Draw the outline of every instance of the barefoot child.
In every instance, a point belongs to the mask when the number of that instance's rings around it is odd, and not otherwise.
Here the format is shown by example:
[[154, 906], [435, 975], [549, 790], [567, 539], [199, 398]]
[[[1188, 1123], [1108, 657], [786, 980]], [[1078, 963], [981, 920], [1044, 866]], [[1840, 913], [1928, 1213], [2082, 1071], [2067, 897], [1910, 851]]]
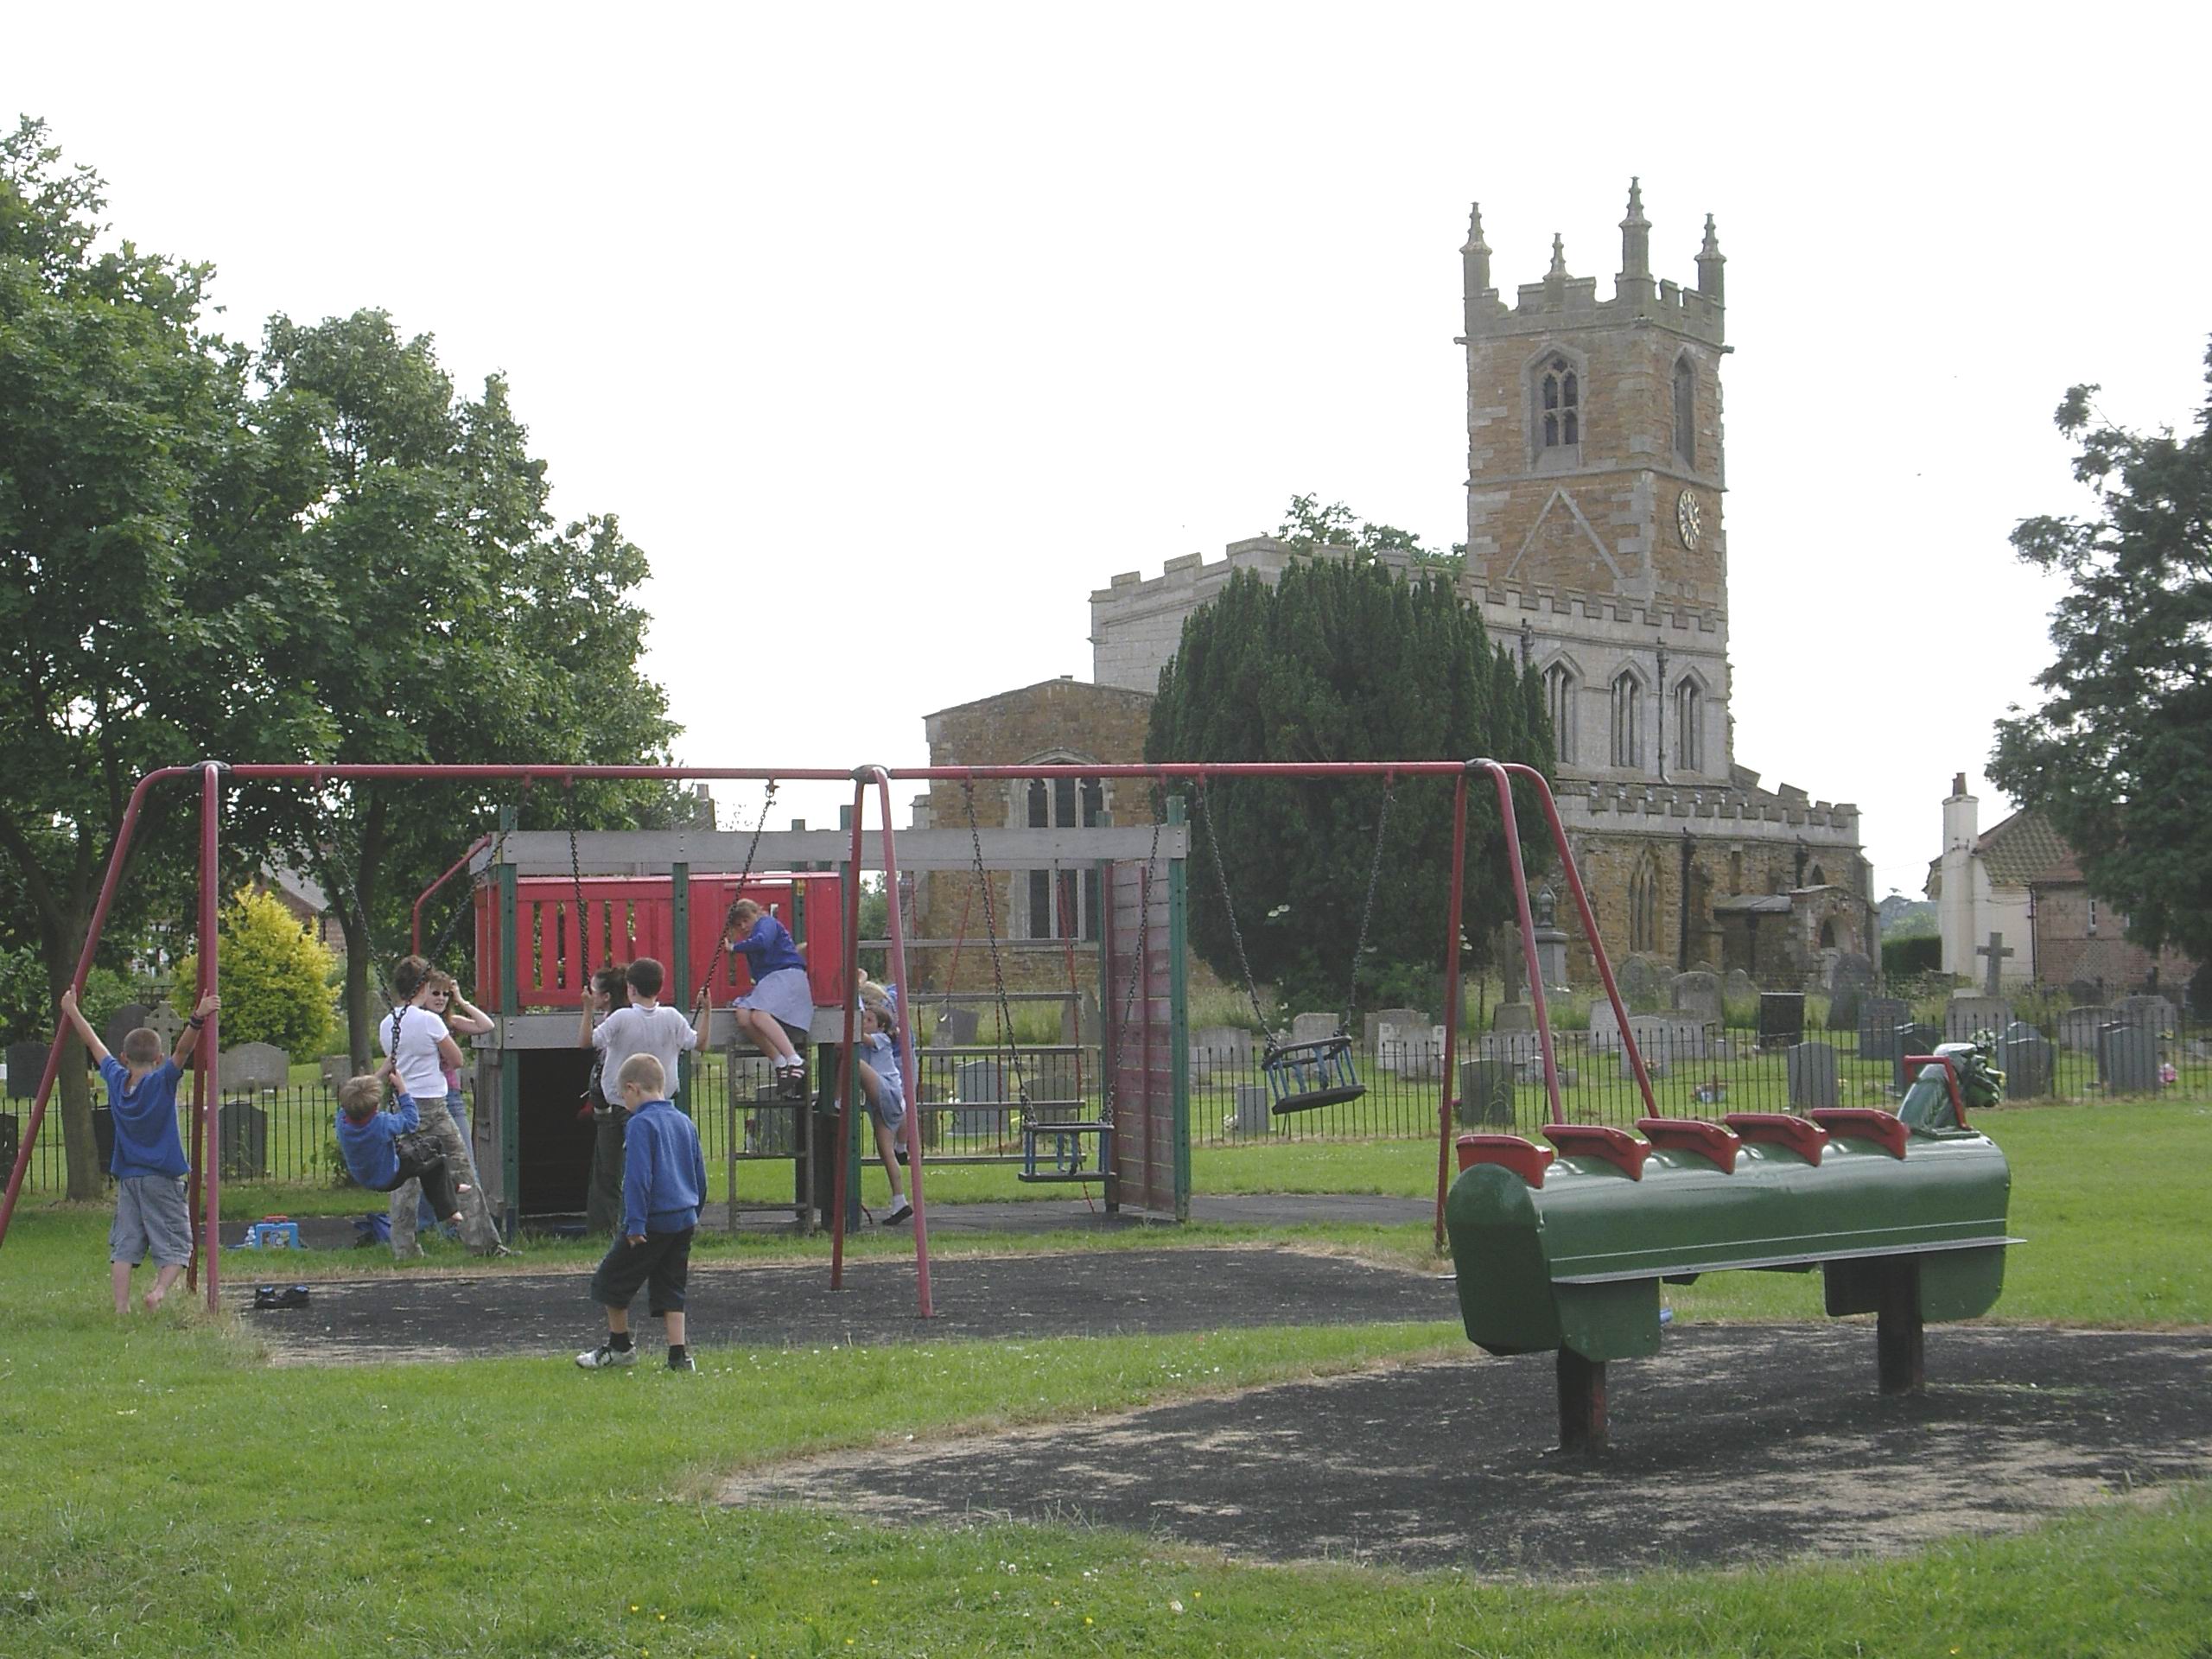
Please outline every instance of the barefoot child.
[[609, 1335], [601, 1347], [577, 1355], [575, 1363], [585, 1370], [633, 1365], [637, 1352], [629, 1329], [628, 1308], [640, 1286], [649, 1286], [649, 1310], [665, 1321], [670, 1370], [696, 1370], [686, 1344], [685, 1300], [689, 1254], [707, 1180], [702, 1154], [695, 1125], [666, 1098], [666, 1079], [660, 1062], [650, 1053], [637, 1053], [624, 1062], [618, 1075], [618, 1102], [630, 1116], [626, 1135], [622, 1235], [616, 1238], [591, 1280], [590, 1295], [606, 1309]]
[[804, 1095], [804, 1064], [794, 1044], [806, 1039], [812, 1023], [813, 1001], [804, 956], [784, 925], [752, 899], [740, 899], [732, 906], [726, 942], [744, 954], [753, 984], [750, 992], [738, 999], [732, 1010], [739, 1029], [762, 1054], [773, 1058], [778, 1083], [791, 1095]]
[[338, 1143], [348, 1172], [358, 1184], [371, 1191], [388, 1192], [416, 1181], [438, 1218], [459, 1224], [461, 1218], [461, 1197], [472, 1188], [455, 1183], [440, 1139], [421, 1131], [417, 1103], [401, 1084], [397, 1071], [390, 1073], [397, 1091], [394, 1111], [381, 1110], [383, 1080], [375, 1075], [359, 1075], [340, 1086], [336, 1127]]
[[118, 1200], [110, 1240], [112, 1288], [116, 1312], [129, 1313], [131, 1274], [150, 1251], [156, 1265], [156, 1279], [143, 1298], [149, 1312], [159, 1306], [190, 1259], [193, 1242], [184, 1184], [189, 1170], [178, 1132], [175, 1090], [208, 1015], [220, 1006], [213, 993], [201, 998], [170, 1056], [164, 1058], [160, 1035], [149, 1027], [135, 1028], [125, 1036], [121, 1062], [110, 1053], [81, 1013], [74, 990], [64, 992], [60, 1005], [107, 1084], [115, 1131], [110, 1172], [117, 1178]]

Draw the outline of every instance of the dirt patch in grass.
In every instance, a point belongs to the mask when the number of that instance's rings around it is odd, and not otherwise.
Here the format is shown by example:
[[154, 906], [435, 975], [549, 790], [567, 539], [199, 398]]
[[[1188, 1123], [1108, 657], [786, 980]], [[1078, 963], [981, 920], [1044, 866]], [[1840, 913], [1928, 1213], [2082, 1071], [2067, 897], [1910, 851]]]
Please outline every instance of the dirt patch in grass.
[[1671, 1566], [1769, 1566], [1783, 1559], [1902, 1554], [1945, 1536], [2012, 1530], [2090, 1499], [2212, 1473], [2212, 1336], [1979, 1327], [1931, 1327], [1925, 1395], [1885, 1400], [1875, 1393], [1872, 1330], [1855, 1325], [1679, 1329], [1657, 1358], [1609, 1367], [1613, 1446], [1594, 1460], [1557, 1453], [1551, 1357], [1466, 1357], [1317, 1379], [958, 1442], [827, 1456], [745, 1475], [720, 1489], [728, 1503], [806, 1501], [912, 1524], [1029, 1520], [1115, 1527], [1259, 1560], [1369, 1561], [1531, 1578], [1601, 1576]]

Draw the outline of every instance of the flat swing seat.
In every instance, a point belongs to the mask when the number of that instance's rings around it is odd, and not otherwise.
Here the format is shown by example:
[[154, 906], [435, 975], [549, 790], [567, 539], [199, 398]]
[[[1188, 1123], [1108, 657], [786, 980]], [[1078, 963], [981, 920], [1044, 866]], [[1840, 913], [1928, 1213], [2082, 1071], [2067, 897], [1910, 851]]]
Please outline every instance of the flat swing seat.
[[[1100, 1120], [1025, 1123], [1022, 1127], [1022, 1164], [1016, 1179], [1027, 1183], [1096, 1181], [1104, 1179], [1112, 1163], [1112, 1124]], [[1084, 1137], [1096, 1136], [1096, 1160], [1087, 1162]]]
[[1360, 1099], [1366, 1092], [1351, 1064], [1351, 1038], [1342, 1033], [1330, 1038], [1302, 1043], [1268, 1045], [1262, 1064], [1272, 1098], [1271, 1114], [1281, 1116]]

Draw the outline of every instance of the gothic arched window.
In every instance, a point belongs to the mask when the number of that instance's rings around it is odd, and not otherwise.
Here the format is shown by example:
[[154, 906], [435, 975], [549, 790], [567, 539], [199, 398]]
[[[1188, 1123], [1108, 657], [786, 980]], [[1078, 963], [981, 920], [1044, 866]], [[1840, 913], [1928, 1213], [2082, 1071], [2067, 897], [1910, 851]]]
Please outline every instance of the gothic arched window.
[[1676, 768], [1689, 772], [1702, 771], [1702, 696], [1695, 682], [1687, 677], [1678, 683], [1674, 694]]
[[1575, 754], [1575, 709], [1578, 689], [1577, 676], [1563, 663], [1556, 663], [1545, 671], [1544, 683], [1547, 707], [1554, 730], [1557, 761], [1564, 764], [1573, 763]]
[[1676, 359], [1673, 377], [1674, 450], [1683, 467], [1694, 470], [1696, 463], [1695, 436], [1695, 374], [1690, 358], [1686, 354]]
[[1641, 684], [1633, 673], [1624, 671], [1612, 683], [1611, 702], [1611, 765], [1619, 768], [1638, 768], [1643, 765], [1642, 743]]
[[1629, 888], [1630, 950], [1637, 952], [1650, 952], [1658, 950], [1658, 878], [1656, 861], [1648, 849], [1640, 859], [1630, 874]]
[[1579, 445], [1581, 415], [1579, 376], [1566, 357], [1555, 354], [1542, 366], [1537, 391], [1540, 408], [1539, 448], [1550, 449]]

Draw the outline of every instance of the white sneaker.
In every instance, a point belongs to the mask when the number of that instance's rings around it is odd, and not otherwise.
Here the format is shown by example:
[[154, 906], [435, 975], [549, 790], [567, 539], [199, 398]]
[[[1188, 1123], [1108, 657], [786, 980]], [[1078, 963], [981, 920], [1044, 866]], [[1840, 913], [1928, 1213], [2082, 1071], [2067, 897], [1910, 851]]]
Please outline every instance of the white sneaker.
[[578, 1354], [575, 1363], [581, 1368], [591, 1370], [634, 1365], [637, 1359], [637, 1351], [634, 1344], [627, 1349], [616, 1350], [610, 1342], [602, 1343], [598, 1348]]

